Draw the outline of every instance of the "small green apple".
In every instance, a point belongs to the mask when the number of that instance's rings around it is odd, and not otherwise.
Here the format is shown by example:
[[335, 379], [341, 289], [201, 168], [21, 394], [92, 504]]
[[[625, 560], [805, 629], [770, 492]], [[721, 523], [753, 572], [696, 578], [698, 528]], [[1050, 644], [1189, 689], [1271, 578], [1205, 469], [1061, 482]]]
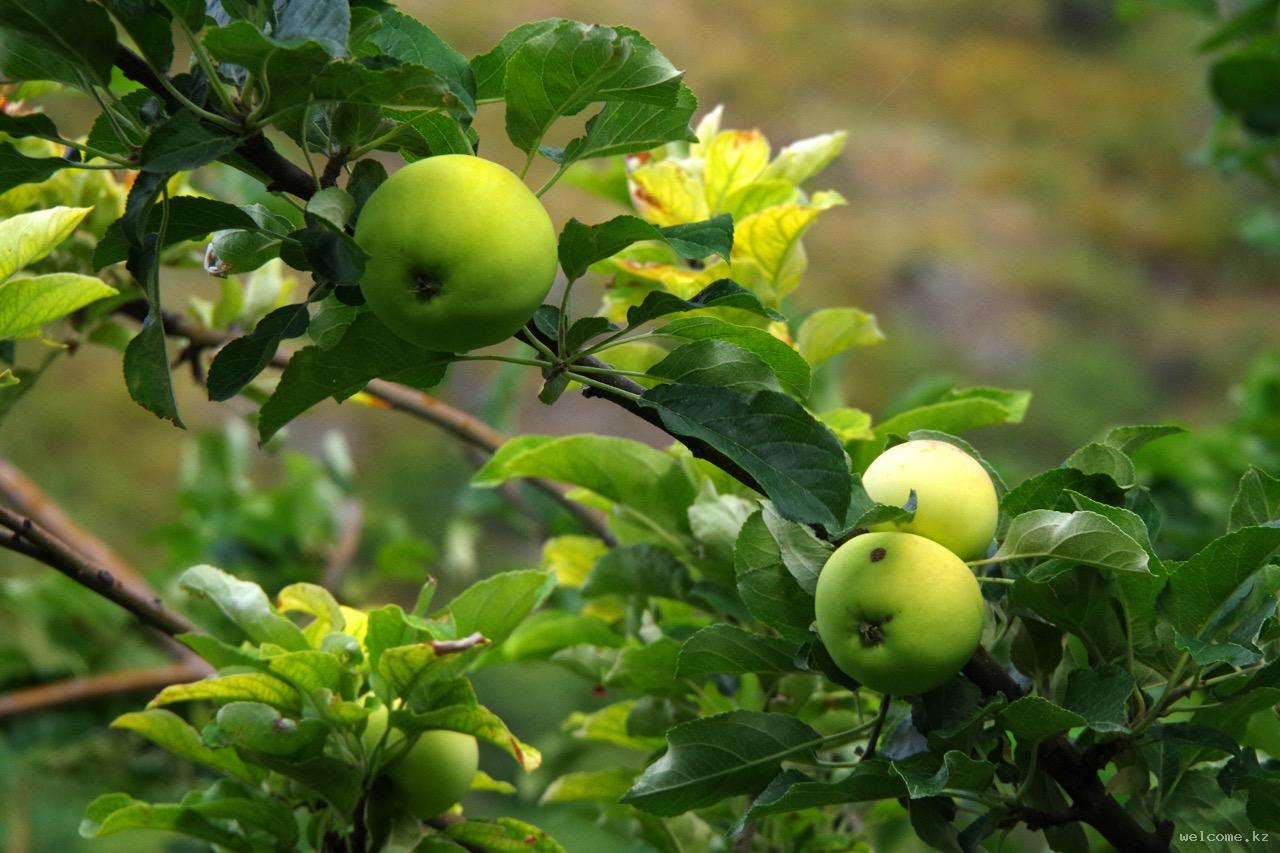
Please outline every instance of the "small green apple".
[[394, 333], [427, 349], [460, 353], [497, 343], [518, 332], [542, 303], [554, 279], [558, 263], [556, 232], [542, 204], [519, 178], [499, 164], [470, 155], [443, 155], [422, 159], [395, 172], [371, 194], [360, 213], [354, 239], [369, 255], [360, 285], [371, 311]]
[[[409, 813], [422, 820], [434, 817], [457, 803], [469, 789], [478, 769], [478, 743], [473, 735], [440, 729], [423, 731], [406, 753], [384, 769], [385, 776], [392, 784], [399, 802]], [[381, 739], [387, 728], [389, 714], [386, 705], [381, 705], [370, 715], [362, 739], [367, 749], [372, 749]], [[404, 742], [404, 735], [396, 729], [387, 737], [386, 748], [395, 754]]]
[[971, 570], [954, 553], [927, 538], [903, 532], [875, 532], [858, 535], [833, 552], [820, 574], [816, 590], [816, 619], [819, 636], [835, 663], [846, 673], [873, 690], [894, 695], [912, 695], [930, 691], [948, 681], [969, 660], [981, 639], [985, 612], [983, 597]]
[[862, 482], [869, 497], [880, 504], [904, 506], [914, 490], [917, 503], [913, 521], [900, 524], [889, 522], [873, 526], [871, 530], [899, 530], [923, 536], [947, 547], [963, 560], [979, 559], [985, 555], [996, 530], [998, 518], [998, 500], [992, 480], [981, 464], [966, 452], [947, 442], [932, 440], [913, 440], [891, 447], [874, 460], [863, 475]]

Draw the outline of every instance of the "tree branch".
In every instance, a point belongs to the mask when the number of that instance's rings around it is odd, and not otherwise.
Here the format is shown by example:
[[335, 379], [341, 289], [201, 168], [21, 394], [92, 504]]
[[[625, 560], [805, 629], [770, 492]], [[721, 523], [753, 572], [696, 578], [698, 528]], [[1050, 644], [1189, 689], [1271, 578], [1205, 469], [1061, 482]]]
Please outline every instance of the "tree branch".
[[146, 581], [105, 542], [79, 525], [48, 495], [18, 467], [0, 456], [0, 497], [8, 501], [14, 510], [39, 524], [91, 561], [101, 565], [113, 574], [123, 583], [146, 593], [152, 592]]
[[[395, 410], [438, 427], [464, 443], [491, 455], [508, 440], [507, 436], [470, 414], [426, 393], [398, 384], [375, 378], [366, 385], [365, 393]], [[569, 487], [541, 478], [528, 478], [526, 482], [546, 494], [584, 527], [611, 547], [616, 544], [616, 539], [599, 513], [568, 498]], [[185, 338], [199, 348], [218, 348], [233, 338], [203, 327], [176, 313], [165, 312], [163, 321], [166, 334]], [[121, 311], [140, 320], [145, 316], [145, 303], [137, 302], [124, 306]], [[278, 351], [270, 362], [273, 367], [281, 369], [288, 365], [289, 355]]]
[[[1060, 735], [1042, 742], [1038, 749], [1038, 762], [1071, 798], [1072, 808], [1083, 822], [1090, 824], [1117, 849], [1137, 853], [1164, 853], [1168, 851], [1173, 827], [1169, 822], [1160, 823], [1154, 832], [1145, 829], [1109, 795], [1094, 770], [1083, 756], [1065, 736]], [[1002, 694], [1011, 702], [1021, 699], [1025, 692], [995, 660], [980, 646], [964, 668], [962, 673], [987, 696]]]
[[129, 611], [146, 624], [170, 636], [197, 631], [196, 627], [180, 614], [166, 609], [160, 598], [150, 597], [122, 583], [106, 568], [87, 559], [48, 531], [28, 518], [7, 508], [0, 507], [0, 526], [9, 529], [10, 535], [0, 537], [0, 547], [26, 555], [57, 570], [81, 585], [105, 597]]
[[[261, 130], [253, 130], [234, 150], [249, 165], [269, 178], [268, 190], [287, 192], [305, 200], [315, 193], [315, 184], [309, 174], [277, 151]], [[180, 107], [145, 60], [122, 45], [117, 47], [114, 63], [127, 78], [142, 85], [164, 100], [170, 108]], [[239, 116], [223, 116], [233, 121], [242, 122], [243, 118]], [[218, 112], [215, 108], [209, 107], [211, 112]]]
[[151, 691], [173, 684], [192, 681], [206, 676], [210, 670], [196, 658], [152, 667], [132, 668], [22, 688], [0, 695], [0, 719], [125, 693]]

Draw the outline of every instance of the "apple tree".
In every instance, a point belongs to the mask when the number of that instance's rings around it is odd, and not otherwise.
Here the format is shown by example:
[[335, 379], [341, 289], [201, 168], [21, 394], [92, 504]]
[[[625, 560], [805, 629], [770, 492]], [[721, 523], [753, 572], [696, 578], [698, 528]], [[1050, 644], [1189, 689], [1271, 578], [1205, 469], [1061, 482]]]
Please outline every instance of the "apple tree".
[[[383, 2], [332, 0], [0, 0], [0, 73], [8, 82], [0, 126], [0, 358], [0, 415], [21, 422], [21, 397], [68, 341], [120, 350], [126, 394], [161, 419], [182, 427], [174, 384], [194, 375], [212, 401], [238, 401], [265, 445], [297, 418], [317, 418], [336, 403], [402, 413], [442, 429], [485, 455], [472, 483], [509, 498], [529, 485], [557, 521], [538, 566], [490, 575], [441, 603], [429, 577], [413, 602], [352, 606], [313, 579], [243, 578], [207, 563], [191, 566], [163, 596], [112, 568], [26, 509], [0, 508], [3, 548], [63, 573], [174, 641], [183, 675], [113, 723], [204, 769], [195, 786], [158, 803], [106, 791], [87, 806], [81, 833], [92, 839], [130, 830], [169, 830], [228, 851], [562, 850], [550, 834], [518, 817], [471, 817], [454, 805], [466, 788], [514, 793], [511, 783], [474, 770], [477, 742], [497, 747], [520, 773], [539, 768], [541, 754], [479, 700], [470, 676], [490, 666], [554, 665], [582, 679], [610, 701], [567, 718], [564, 728], [613, 764], [561, 773], [537, 794], [542, 805], [576, 804], [659, 851], [868, 849], [895, 827], [936, 850], [996, 849], [1011, 832], [1064, 851], [1200, 849], [1180, 833], [1280, 832], [1276, 591], [1280, 586], [1280, 479], [1260, 468], [1243, 469], [1228, 512], [1172, 558], [1161, 538], [1162, 503], [1135, 457], [1143, 447], [1183, 439], [1179, 426], [1118, 426], [1038, 475], [1010, 485], [960, 433], [1023, 420], [1028, 393], [988, 387], [934, 389], [881, 416], [830, 401], [847, 352], [882, 338], [874, 317], [850, 305], [801, 313], [792, 298], [811, 262], [801, 238], [842, 197], [810, 186], [844, 146], [844, 133], [818, 135], [774, 150], [761, 132], [724, 127], [721, 109], [705, 110], [660, 48], [631, 28], [548, 18], [516, 27], [487, 52], [465, 58], [426, 24]], [[665, 446], [590, 432], [509, 437], [432, 393], [456, 363], [479, 359], [529, 369], [547, 406], [572, 393], [661, 430]], [[938, 670], [860, 684], [845, 609], [882, 586], [911, 602], [936, 563], [955, 581], [918, 592], [943, 610], [954, 595], [960, 628], [904, 615], [892, 634], [934, 655]], [[540, 196], [571, 185], [613, 202], [617, 216], [546, 232]], [[72, 138], [29, 100], [51, 89], [88, 98], [99, 110], [87, 136]], [[524, 164], [518, 176], [478, 156], [502, 140], [481, 140], [472, 120], [481, 109], [504, 110], [506, 136]], [[923, 444], [939, 444], [953, 463], [886, 483], [879, 460]], [[218, 280], [219, 299], [181, 303], [164, 284], [171, 268], [196, 264]], [[308, 280], [296, 295], [283, 268]], [[554, 273], [562, 290], [541, 305]]]

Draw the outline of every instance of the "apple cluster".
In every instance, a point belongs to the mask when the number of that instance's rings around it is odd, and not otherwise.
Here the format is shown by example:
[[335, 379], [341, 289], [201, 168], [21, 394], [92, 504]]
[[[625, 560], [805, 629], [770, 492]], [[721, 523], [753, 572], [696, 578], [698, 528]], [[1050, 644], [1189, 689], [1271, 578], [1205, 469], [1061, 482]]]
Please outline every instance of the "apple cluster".
[[980, 588], [965, 560], [984, 557], [996, 531], [999, 502], [991, 479], [981, 464], [960, 448], [942, 441], [918, 440], [896, 445], [879, 456], [866, 470], [862, 481], [867, 494], [879, 504], [906, 506], [914, 493], [915, 509], [909, 520], [882, 523], [848, 541], [831, 555], [820, 574], [816, 591], [817, 632], [836, 665], [866, 687], [891, 695], [914, 695], [937, 688], [955, 675], [976, 650], [984, 627], [985, 607]]

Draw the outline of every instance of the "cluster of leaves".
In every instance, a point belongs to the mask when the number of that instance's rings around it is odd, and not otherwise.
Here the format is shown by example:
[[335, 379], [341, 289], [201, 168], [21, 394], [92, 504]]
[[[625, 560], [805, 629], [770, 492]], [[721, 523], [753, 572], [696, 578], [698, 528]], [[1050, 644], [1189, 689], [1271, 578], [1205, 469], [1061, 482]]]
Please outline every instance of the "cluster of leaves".
[[[831, 665], [811, 629], [814, 585], [832, 546], [708, 466], [631, 442], [594, 436], [524, 437], [511, 441], [476, 477], [485, 486], [518, 476], [543, 476], [575, 483], [606, 509], [621, 545], [610, 550], [597, 540], [566, 536], [547, 543], [544, 560], [581, 603], [531, 619], [510, 641], [507, 654], [553, 661], [600, 685], [637, 695], [565, 723], [578, 736], [632, 749], [630, 770], [568, 774], [546, 790], [546, 802], [621, 800], [648, 814], [704, 821], [723, 833], [752, 822], [780, 850], [815, 850], [838, 829], [842, 810], [817, 807], [899, 799], [919, 836], [940, 849], [967, 849], [1032, 812], [1063, 814], [1069, 804], [1036, 759], [1038, 745], [1064, 734], [1099, 761], [1130, 812], [1144, 821], [1229, 831], [1280, 826], [1271, 804], [1279, 777], [1258, 762], [1254, 748], [1274, 749], [1276, 689], [1273, 685], [1277, 569], [1270, 560], [1280, 545], [1280, 481], [1254, 469], [1241, 481], [1228, 532], [1184, 562], [1162, 561], [1153, 547], [1161, 516], [1147, 489], [1136, 482], [1130, 454], [1174, 427], [1118, 428], [1054, 468], [1001, 493], [1001, 531], [991, 557], [973, 563], [988, 583], [990, 617], [984, 644], [1027, 695], [987, 695], [965, 677], [888, 710], [888, 734], [877, 755], [846, 771], [878, 700], [842, 690], [855, 685]], [[1075, 823], [1046, 829], [1054, 850], [1088, 850], [1085, 831]], [[855, 526], [903, 512], [856, 497], [847, 514]], [[805, 833], [793, 820], [771, 825], [767, 816], [806, 809]], [[955, 803], [979, 802], [989, 809], [969, 820]], [[961, 440], [926, 429], [909, 435], [954, 441], [972, 452]], [[727, 808], [726, 796], [748, 794], [747, 805]], [[1230, 804], [1214, 803], [1214, 790], [1232, 793]]]
[[[469, 588], [442, 608], [431, 610], [435, 581], [425, 584], [411, 613], [391, 604], [366, 612], [342, 606], [323, 588], [303, 582], [283, 588], [272, 603], [261, 588], [206, 565], [186, 571], [178, 581], [206, 632], [178, 637], [218, 670], [202, 681], [165, 687], [142, 711], [123, 715], [114, 723], [224, 777], [174, 803], [144, 803], [124, 794], [106, 794], [89, 805], [81, 834], [95, 838], [130, 829], [172, 830], [235, 851], [329, 849], [335, 839], [359, 832], [375, 850], [392, 843], [412, 847], [424, 829], [394, 806], [392, 798], [379, 789], [379, 770], [397, 759], [423, 730], [444, 729], [470, 734], [502, 749], [527, 771], [540, 765], [540, 753], [514, 736], [497, 716], [479, 704], [465, 673], [498, 651], [506, 638], [543, 601], [554, 581], [546, 571], [521, 571], [495, 575]], [[466, 844], [532, 838], [535, 851], [561, 849], [535, 827], [509, 820], [455, 822], [440, 832], [431, 849], [459, 849]], [[361, 737], [373, 709], [381, 705], [390, 708], [390, 724], [409, 738], [398, 746], [385, 736], [369, 746]], [[197, 701], [213, 703], [217, 713], [199, 731], [167, 707]], [[473, 785], [483, 789], [509, 790], [480, 773]]]

